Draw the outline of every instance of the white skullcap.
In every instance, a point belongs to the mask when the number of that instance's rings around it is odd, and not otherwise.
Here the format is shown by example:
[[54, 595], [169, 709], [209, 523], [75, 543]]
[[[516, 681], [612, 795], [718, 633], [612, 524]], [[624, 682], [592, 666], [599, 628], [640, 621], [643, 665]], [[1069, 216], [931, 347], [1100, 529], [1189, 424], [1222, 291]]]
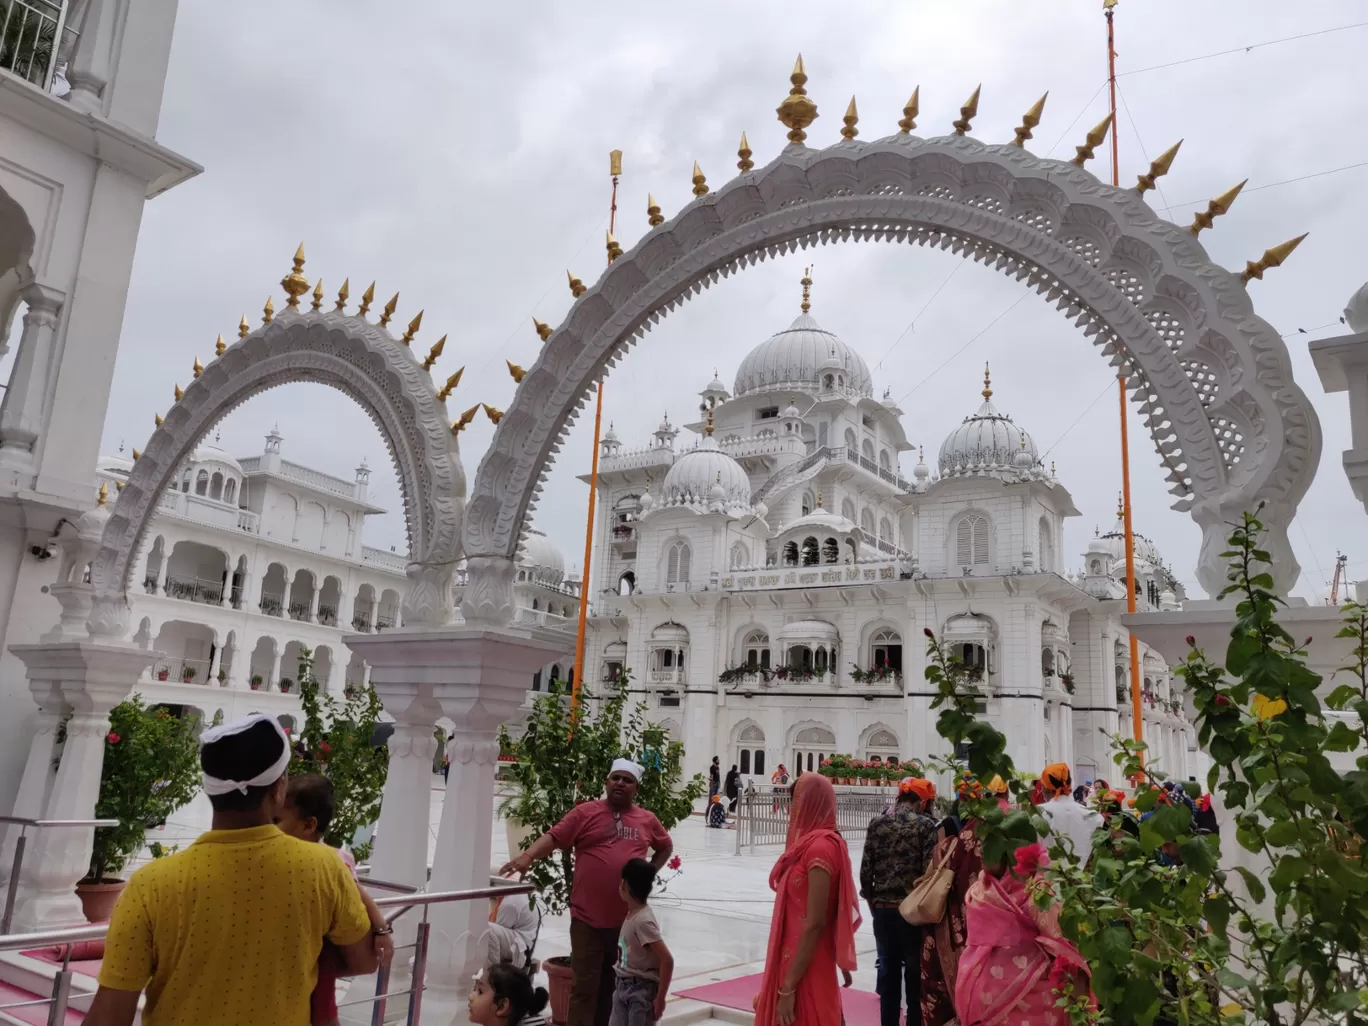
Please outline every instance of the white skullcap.
[[244, 732], [262, 722], [270, 723], [282, 740], [282, 754], [270, 767], [248, 780], [242, 781], [220, 779], [205, 772], [202, 776], [203, 789], [208, 796], [221, 795], [236, 791], [246, 794], [250, 787], [262, 787], [272, 784], [284, 774], [290, 761], [292, 752], [288, 737], [280, 724], [275, 718], [259, 713], [255, 713], [206, 730], [201, 736], [201, 748], [218, 740]]
[[643, 767], [629, 759], [625, 758], [618, 758], [613, 763], [610, 772], [625, 772], [631, 775], [639, 782], [642, 778], [644, 771]]

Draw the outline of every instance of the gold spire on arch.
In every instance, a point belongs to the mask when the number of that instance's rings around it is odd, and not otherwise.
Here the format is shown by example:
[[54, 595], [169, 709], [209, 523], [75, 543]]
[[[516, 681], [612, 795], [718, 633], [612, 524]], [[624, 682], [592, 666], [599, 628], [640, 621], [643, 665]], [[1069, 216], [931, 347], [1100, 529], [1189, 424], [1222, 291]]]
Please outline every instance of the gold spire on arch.
[[807, 314], [811, 308], [810, 295], [810, 291], [813, 281], [810, 275], [810, 266], [804, 269], [804, 275], [800, 282], [802, 289], [802, 300], [800, 307], [802, 313]]
[[298, 247], [293, 258], [293, 268], [281, 281], [281, 286], [287, 294], [287, 307], [294, 309], [299, 308], [299, 298], [310, 290], [310, 283], [302, 273], [305, 262], [305, 253], [302, 241]]
[[797, 58], [790, 77], [791, 85], [790, 93], [775, 110], [779, 121], [790, 129], [787, 136], [790, 144], [802, 144], [806, 138], [805, 130], [819, 116], [817, 105], [808, 96], [804, 87], [807, 80], [801, 52]]

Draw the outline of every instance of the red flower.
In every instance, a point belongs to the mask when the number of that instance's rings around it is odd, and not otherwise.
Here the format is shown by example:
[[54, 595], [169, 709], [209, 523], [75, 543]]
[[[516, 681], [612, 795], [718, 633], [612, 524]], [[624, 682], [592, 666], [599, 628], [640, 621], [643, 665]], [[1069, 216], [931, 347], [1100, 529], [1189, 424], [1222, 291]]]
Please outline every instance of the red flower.
[[332, 749], [330, 744], [326, 741], [321, 741], [319, 745], [320, 752], [329, 753]]
[[107, 734], [106, 740], [109, 744], [117, 744], [121, 739], [119, 735], [113, 732]]
[[1230, 700], [1226, 695], [1218, 693], [1215, 697], [1215, 704], [1219, 707], [1225, 707], [1230, 704]]
[[1045, 849], [1040, 843], [1036, 843], [1016, 849], [1014, 871], [1017, 876], [1022, 877], [1030, 876], [1035, 874], [1046, 857]]
[[1188, 635], [1185, 640], [1189, 646], [1195, 646], [1195, 637], [1191, 635]]
[[924, 635], [929, 638], [934, 638], [934, 632], [929, 628], [924, 628]]
[[679, 870], [682, 863], [681, 856], [675, 855], [667, 863], [668, 868], [672, 870]]
[[287, 727], [282, 728], [287, 737], [291, 735], [291, 729]]

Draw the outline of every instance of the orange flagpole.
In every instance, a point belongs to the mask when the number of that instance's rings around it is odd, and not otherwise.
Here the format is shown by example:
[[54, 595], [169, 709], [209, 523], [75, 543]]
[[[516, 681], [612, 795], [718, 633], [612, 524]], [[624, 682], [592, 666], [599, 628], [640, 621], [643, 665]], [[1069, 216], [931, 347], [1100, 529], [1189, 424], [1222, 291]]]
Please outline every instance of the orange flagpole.
[[[1122, 504], [1126, 569], [1127, 611], [1133, 615], [1136, 611], [1134, 542], [1130, 480], [1127, 409], [1126, 398], [1126, 375], [1122, 372], [1118, 377], [1122, 484]], [[1115, 0], [1104, 0], [1104, 13], [1107, 25], [1108, 77], [1111, 124], [1112, 185], [1119, 188], [1119, 148], [1118, 137], [1114, 19]], [[1143, 741], [1143, 709], [1138, 641], [1134, 633], [1128, 631], [1129, 641], [1133, 734], [1135, 742]]]
[[[582, 686], [592, 559], [602, 413], [603, 407], [603, 381], [599, 380], [596, 390], [596, 408], [583, 568], [581, 574], [576, 652], [573, 671], [571, 709], [578, 709]], [[611, 190], [609, 234], [611, 240], [615, 228], [616, 196], [621, 168], [621, 151], [615, 150], [610, 153]], [[615, 254], [610, 250], [607, 261], [611, 264]]]

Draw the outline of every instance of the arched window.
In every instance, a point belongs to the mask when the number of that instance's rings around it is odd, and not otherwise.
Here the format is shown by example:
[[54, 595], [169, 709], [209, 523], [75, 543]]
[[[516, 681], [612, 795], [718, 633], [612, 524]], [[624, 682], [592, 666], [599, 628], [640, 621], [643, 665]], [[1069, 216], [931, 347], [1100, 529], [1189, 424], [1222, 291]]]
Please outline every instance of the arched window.
[[1038, 553], [1039, 567], [1042, 571], [1049, 572], [1055, 570], [1055, 548], [1049, 519], [1043, 516], [1039, 519], [1039, 538]]
[[816, 501], [812, 491], [805, 491], [801, 501], [801, 515], [806, 516], [810, 514], [816, 507]]
[[753, 671], [770, 668], [770, 662], [769, 635], [763, 630], [754, 630], [748, 634], [743, 642], [743, 655], [745, 664], [749, 670]]
[[856, 507], [853, 499], [848, 497], [842, 500], [841, 511], [841, 515], [846, 519], [853, 523], [856, 521]]
[[835, 378], [833, 374], [825, 374], [823, 381], [823, 385], [825, 389], [829, 390], [835, 387]]
[[891, 469], [891, 461], [889, 452], [885, 449], [881, 449], [878, 458], [879, 464], [882, 469], [889, 470]]
[[839, 562], [840, 556], [839, 542], [833, 537], [827, 537], [823, 543], [822, 551], [824, 563], [833, 564]]
[[821, 727], [809, 727], [797, 732], [794, 741], [794, 772], [816, 771], [827, 756], [833, 753], [836, 743], [835, 736], [831, 731]]
[[542, 684], [542, 672], [539, 670], [534, 673], [532, 687], [533, 692], [540, 692]]
[[879, 539], [888, 542], [892, 542], [892, 530], [891, 521], [886, 517], [880, 519], [879, 526]]
[[209, 492], [209, 498], [222, 501], [223, 477], [222, 472], [216, 472], [212, 475]]
[[1100, 560], [1092, 560], [1090, 564], [1089, 571], [1090, 575], [1097, 576], [1101, 575], [1102, 571], [1102, 566]]
[[875, 520], [873, 511], [868, 507], [861, 511], [860, 520], [860, 525], [866, 536], [872, 539], [875, 535]]
[[794, 541], [790, 541], [784, 544], [783, 557], [783, 563], [787, 566], [794, 566], [798, 565], [798, 544]]
[[538, 599], [533, 598], [531, 607], [533, 611], [538, 611], [540, 607]]
[[828, 443], [829, 424], [825, 421], [821, 421], [818, 426], [818, 432], [817, 443], [818, 447], [823, 448], [827, 447]]
[[959, 520], [956, 531], [956, 563], [962, 567], [985, 565], [989, 563], [989, 525], [985, 516], [972, 513], [964, 516]]
[[1128, 684], [1126, 678], [1126, 672], [1124, 667], [1119, 663], [1114, 666], [1115, 674], [1115, 684], [1118, 701], [1122, 701], [1128, 692]]
[[748, 724], [738, 736], [738, 756], [736, 760], [740, 774], [763, 774], [765, 769], [765, 754], [764, 750], [765, 736], [762, 730], [754, 724]]
[[690, 571], [691, 551], [687, 542], [677, 541], [670, 547], [667, 558], [666, 577], [666, 585], [685, 584], [689, 582]]
[[863, 457], [872, 461], [874, 458], [873, 442], [867, 438], [861, 443], [861, 453]]
[[870, 642], [870, 669], [884, 667], [901, 674], [902, 666], [902, 641], [899, 633], [891, 629], [884, 629], [875, 633]]
[[857, 436], [853, 429], [847, 428], [844, 433], [845, 446], [852, 454], [856, 451], [857, 445]]
[[191, 480], [192, 478], [191, 471], [187, 468], [183, 470], [180, 487], [180, 491], [188, 493], [191, 489]]
[[1054, 652], [1051, 647], [1047, 646], [1042, 648], [1042, 654], [1041, 659], [1043, 676], [1052, 678], [1055, 674], [1055, 667]]
[[237, 484], [236, 480], [229, 478], [224, 486], [223, 501], [228, 504], [233, 504], [236, 499]]
[[619, 578], [618, 593], [623, 596], [634, 594], [635, 586], [635, 576], [633, 572], [629, 570], [624, 572]]
[[741, 568], [749, 565], [750, 560], [748, 550], [744, 543], [736, 542], [732, 547], [730, 557], [730, 569], [736, 569]]
[[810, 536], [803, 539], [801, 545], [802, 561], [802, 565], [807, 566], [817, 565], [819, 561], [819, 548], [817, 538]]
[[209, 482], [209, 476], [206, 470], [200, 470], [196, 476], [195, 491], [196, 494], [202, 496], [207, 494]]

